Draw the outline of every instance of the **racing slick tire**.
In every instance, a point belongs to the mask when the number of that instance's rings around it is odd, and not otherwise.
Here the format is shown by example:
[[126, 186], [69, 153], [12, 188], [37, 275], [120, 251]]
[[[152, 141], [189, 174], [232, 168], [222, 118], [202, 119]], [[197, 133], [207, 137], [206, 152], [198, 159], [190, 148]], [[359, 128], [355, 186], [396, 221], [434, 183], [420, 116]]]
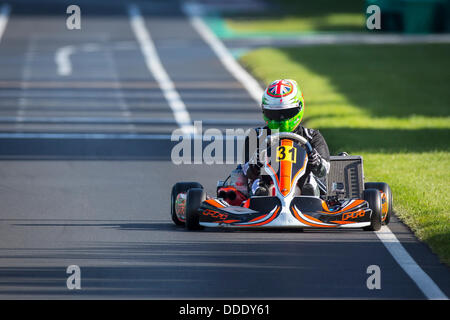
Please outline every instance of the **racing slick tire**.
[[180, 226], [184, 226], [185, 224], [183, 221], [179, 220], [176, 214], [175, 209], [175, 202], [177, 197], [179, 193], [187, 192], [189, 189], [194, 188], [198, 188], [203, 189], [202, 185], [200, 183], [194, 182], [178, 182], [172, 187], [171, 196], [171, 216], [172, 220], [176, 225]]
[[376, 189], [366, 189], [363, 193], [363, 199], [367, 201], [369, 205], [369, 207], [372, 211], [371, 218], [371, 224], [368, 226], [363, 228], [363, 230], [368, 231], [377, 231], [381, 229], [382, 223], [382, 205], [381, 192]]
[[202, 202], [206, 200], [206, 194], [204, 190], [200, 188], [192, 188], [188, 190], [186, 197], [186, 220], [185, 225], [186, 229], [191, 230], [199, 230], [204, 228], [199, 225], [199, 214], [198, 210]]
[[390, 187], [387, 183], [379, 182], [368, 182], [364, 184], [364, 188], [367, 189], [375, 189], [379, 190], [385, 194], [386, 194], [387, 206], [388, 208], [387, 213], [384, 219], [383, 220], [383, 225], [388, 225], [393, 211], [393, 195]]

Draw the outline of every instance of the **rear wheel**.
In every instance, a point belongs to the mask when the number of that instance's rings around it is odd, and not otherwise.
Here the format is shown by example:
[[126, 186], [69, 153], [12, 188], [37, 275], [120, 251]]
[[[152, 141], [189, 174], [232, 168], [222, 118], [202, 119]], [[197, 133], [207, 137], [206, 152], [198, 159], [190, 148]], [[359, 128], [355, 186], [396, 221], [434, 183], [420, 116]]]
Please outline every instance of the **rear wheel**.
[[382, 221], [384, 225], [385, 225], [389, 224], [391, 216], [393, 212], [393, 195], [390, 187], [387, 183], [379, 182], [368, 182], [364, 184], [365, 189], [375, 189], [379, 190], [385, 194], [385, 200], [382, 196], [382, 209], [384, 200], [386, 203], [385, 205], [386, 207], [387, 208], [383, 211], [388, 211], [386, 212], [382, 212]]
[[186, 222], [182, 221], [177, 217], [175, 209], [175, 202], [177, 197], [179, 193], [184, 193], [188, 191], [189, 189], [194, 188], [198, 188], [203, 189], [202, 185], [196, 182], [179, 182], [174, 185], [171, 192], [171, 216], [172, 220], [176, 225], [183, 226]]
[[366, 231], [376, 231], [380, 230], [382, 223], [382, 219], [381, 212], [382, 214], [381, 194], [379, 190], [375, 189], [366, 189], [363, 193], [363, 198], [369, 203], [369, 207], [372, 211], [371, 218], [371, 225], [363, 228]]
[[186, 197], [186, 218], [185, 225], [188, 230], [198, 230], [203, 228], [199, 224], [199, 214], [198, 210], [202, 202], [206, 200], [206, 194], [204, 190], [199, 188], [192, 188], [188, 190]]

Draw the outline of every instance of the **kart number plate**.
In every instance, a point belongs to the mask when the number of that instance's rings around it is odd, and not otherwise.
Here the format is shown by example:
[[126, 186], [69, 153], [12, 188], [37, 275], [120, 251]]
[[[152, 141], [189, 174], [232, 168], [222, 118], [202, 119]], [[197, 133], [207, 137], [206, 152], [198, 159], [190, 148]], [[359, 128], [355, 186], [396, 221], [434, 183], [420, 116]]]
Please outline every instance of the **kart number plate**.
[[296, 163], [297, 150], [295, 147], [291, 146], [282, 146], [284, 145], [277, 147], [277, 157], [276, 159], [278, 162], [283, 161], [288, 161], [294, 163]]

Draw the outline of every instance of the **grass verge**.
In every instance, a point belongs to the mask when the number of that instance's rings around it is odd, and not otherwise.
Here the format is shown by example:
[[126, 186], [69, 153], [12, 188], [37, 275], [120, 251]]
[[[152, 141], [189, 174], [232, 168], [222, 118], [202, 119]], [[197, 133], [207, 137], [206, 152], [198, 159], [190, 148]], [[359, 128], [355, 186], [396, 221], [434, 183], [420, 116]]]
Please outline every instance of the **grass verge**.
[[415, 44], [411, 45], [341, 45], [294, 48], [260, 49], [249, 53], [241, 58], [241, 62], [258, 78], [267, 83], [276, 79], [285, 78], [297, 79], [302, 89], [306, 103], [305, 121], [308, 127], [320, 129], [327, 141], [333, 154], [343, 151], [362, 155], [364, 159], [366, 181], [381, 181], [389, 183], [394, 193], [395, 212], [414, 232], [418, 238], [429, 244], [432, 250], [439, 255], [443, 262], [450, 266], [450, 214], [447, 205], [450, 199], [450, 154], [449, 145], [450, 119], [449, 115], [450, 95], [448, 88], [450, 81], [450, 44]]
[[342, 0], [338, 1], [330, 0], [280, 0], [276, 1], [272, 0], [267, 0], [266, 3], [271, 6], [271, 10], [267, 10], [265, 13], [249, 14], [233, 14], [226, 17], [226, 25], [233, 31], [239, 33], [251, 34], [255, 35], [264, 33], [277, 34], [277, 33], [339, 31], [365, 31], [365, 25], [364, 2], [360, 0]]

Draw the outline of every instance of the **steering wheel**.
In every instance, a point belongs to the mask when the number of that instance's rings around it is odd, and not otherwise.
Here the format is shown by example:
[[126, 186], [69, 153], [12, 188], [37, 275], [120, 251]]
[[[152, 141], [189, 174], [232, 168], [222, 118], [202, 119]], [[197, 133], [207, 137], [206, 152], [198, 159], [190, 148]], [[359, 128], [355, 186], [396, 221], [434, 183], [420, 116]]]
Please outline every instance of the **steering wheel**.
[[278, 144], [279, 140], [282, 139], [289, 139], [293, 140], [297, 142], [301, 145], [305, 146], [308, 153], [309, 154], [312, 152], [312, 148], [311, 144], [307, 141], [307, 139], [297, 134], [289, 132], [279, 132], [281, 133], [276, 133], [267, 137], [266, 136], [265, 142], [266, 146], [268, 143], [268, 145], [273, 146], [274, 144]]

